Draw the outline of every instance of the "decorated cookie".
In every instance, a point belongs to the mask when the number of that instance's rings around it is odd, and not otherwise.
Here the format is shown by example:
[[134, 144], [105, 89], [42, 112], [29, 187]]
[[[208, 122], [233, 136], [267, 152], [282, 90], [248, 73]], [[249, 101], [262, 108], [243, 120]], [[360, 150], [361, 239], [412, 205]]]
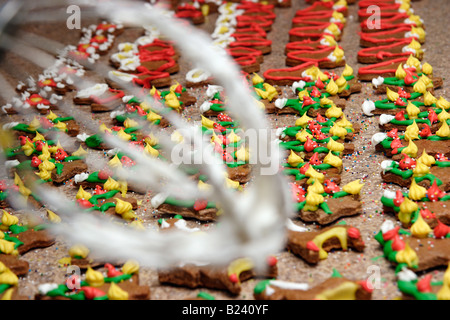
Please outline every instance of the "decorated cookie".
[[412, 55], [416, 58], [421, 61], [423, 58], [424, 52], [421, 48], [420, 43], [414, 40], [412, 42], [408, 39], [401, 39], [391, 44], [383, 45], [361, 49], [358, 53], [358, 62], [364, 64], [374, 64], [391, 60], [404, 57], [408, 57]]
[[0, 300], [29, 300], [28, 297], [20, 295], [18, 290], [19, 284], [19, 280], [16, 274], [4, 264], [0, 261]]
[[98, 83], [93, 86], [78, 91], [76, 95], [73, 100], [75, 104], [82, 105], [91, 105], [91, 112], [102, 112], [111, 111], [119, 106], [123, 103], [122, 99], [125, 95], [123, 91], [115, 89], [110, 88], [107, 84]]

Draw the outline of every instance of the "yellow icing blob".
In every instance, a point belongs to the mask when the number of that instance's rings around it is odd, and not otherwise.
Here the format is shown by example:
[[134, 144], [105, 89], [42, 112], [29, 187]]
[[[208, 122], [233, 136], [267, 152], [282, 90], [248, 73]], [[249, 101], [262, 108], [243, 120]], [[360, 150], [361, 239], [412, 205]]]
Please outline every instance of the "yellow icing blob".
[[425, 82], [420, 78], [413, 87], [414, 92], [425, 94], [425, 93], [427, 90], [427, 86]]
[[57, 145], [52, 147], [49, 147], [49, 149], [50, 153], [55, 154], [56, 154], [56, 153], [58, 150], [59, 149], [65, 150], [64, 149], [61, 145], [59, 140], [58, 139]]
[[228, 276], [235, 274], [240, 284], [240, 274], [243, 272], [252, 270], [254, 266], [253, 262], [249, 259], [247, 258], [240, 258], [242, 259], [233, 260], [235, 261], [231, 262], [227, 269], [227, 272]]
[[437, 102], [436, 101], [436, 106], [444, 110], [448, 110], [450, 107], [450, 102], [446, 100], [446, 99], [441, 96]]
[[56, 224], [61, 222], [61, 218], [55, 213], [52, 211], [47, 209], [47, 216], [49, 221]]
[[162, 116], [152, 111], [150, 111], [147, 115], [146, 120], [152, 123], [153, 123], [157, 121], [162, 119]]
[[344, 151], [345, 147], [344, 145], [332, 139], [331, 138], [327, 144], [327, 148], [331, 151], [336, 152], [340, 152]]
[[[347, 135], [348, 133], [346, 129], [342, 127], [339, 126], [335, 123], [332, 128], [331, 127], [329, 133], [333, 136], [337, 136], [341, 139], [344, 139]], [[331, 138], [330, 140], [332, 140]]]
[[396, 255], [396, 259], [398, 263], [405, 263], [411, 268], [418, 265], [418, 257], [416, 253], [410, 246], [408, 242], [406, 242], [405, 247], [403, 250], [399, 251]]
[[[49, 150], [49, 148], [47, 144], [44, 144], [42, 148], [42, 154], [38, 156], [39, 159], [43, 161], [51, 159], [51, 154]], [[26, 152], [25, 153], [26, 155]]]
[[322, 194], [326, 191], [325, 190], [322, 184], [319, 180], [314, 180], [314, 182], [309, 186], [308, 187], [307, 192], [310, 193]]
[[46, 170], [41, 170], [37, 173], [34, 173], [38, 176], [43, 180], [46, 181], [51, 179], [51, 172], [50, 172]]
[[405, 225], [410, 223], [412, 213], [413, 213], [418, 210], [418, 205], [414, 202], [409, 199], [410, 198], [405, 197], [404, 201], [402, 202], [400, 206], [400, 210], [398, 216], [399, 220]]
[[212, 145], [213, 144], [218, 143], [216, 144], [222, 145], [222, 140], [220, 140], [220, 139], [213, 130], [211, 140]]
[[313, 139], [313, 136], [309, 133], [308, 133], [306, 129], [303, 129], [303, 130], [297, 133], [295, 137], [296, 137], [297, 140], [302, 142], [306, 142], [308, 137], [311, 139]]
[[[317, 80], [320, 70], [317, 66], [313, 66], [309, 68], [305, 71], [305, 73], [313, 78], [313, 80]], [[334, 42], [334, 38], [332, 36], [328, 36], [328, 38], [333, 39]]]
[[327, 109], [325, 115], [329, 118], [338, 118], [342, 116], [343, 114], [343, 113], [342, 109], [338, 107], [333, 103], [330, 108]]
[[120, 185], [119, 190], [121, 193], [122, 197], [126, 198], [127, 188], [128, 185], [126, 181], [119, 181], [119, 187]]
[[436, 133], [437, 136], [441, 137], [446, 138], [450, 137], [450, 129], [446, 121], [443, 121], [440, 128]]
[[145, 154], [146, 154], [152, 157], [157, 158], [159, 155], [159, 151], [155, 149], [149, 144], [147, 143], [144, 149]]
[[198, 189], [202, 191], [206, 191], [211, 190], [212, 186], [211, 185], [206, 183], [201, 180], [199, 180], [197, 185]]
[[319, 70], [318, 73], [318, 79], [319, 79], [324, 82], [328, 80], [329, 80], [329, 78], [326, 74]]
[[342, 190], [348, 193], [353, 195], [357, 195], [361, 193], [360, 192], [364, 184], [360, 183], [360, 181], [358, 180], [354, 180], [343, 187]]
[[69, 250], [69, 256], [73, 258], [80, 257], [83, 259], [84, 259], [89, 255], [90, 251], [86, 246], [79, 244], [72, 246]]
[[15, 216], [11, 215], [11, 214], [4, 210], [3, 209], [3, 213], [1, 221], [1, 229], [4, 230], [9, 230], [9, 227], [15, 225], [16, 225], [19, 223], [19, 219]]
[[54, 128], [56, 128], [61, 131], [63, 132], [67, 131], [67, 126], [65, 122], [60, 121], [58, 122], [54, 125]]
[[132, 221], [136, 219], [137, 218], [136, 214], [132, 211], [128, 211], [121, 215], [122, 219], [126, 220], [127, 221]]
[[19, 188], [19, 193], [23, 195], [25, 197], [27, 197], [32, 193], [31, 190], [26, 187], [20, 177], [18, 176], [16, 172], [13, 174], [15, 175], [14, 180], [14, 184], [18, 186]]
[[424, 42], [426, 37], [426, 33], [423, 28], [419, 27], [412, 27], [411, 32], [413, 34], [417, 35], [419, 37], [419, 41], [422, 42]]
[[276, 89], [271, 85], [267, 83], [264, 83], [263, 86], [265, 90], [265, 91], [260, 90], [262, 89], [255, 88], [255, 89], [258, 94], [262, 99], [266, 99], [269, 101], [271, 101], [278, 96], [278, 93]]
[[6, 267], [4, 263], [0, 262], [0, 273], [6, 272], [5, 271], [9, 268]]
[[348, 281], [341, 284], [337, 287], [336, 288], [328, 289], [322, 292], [314, 297], [318, 300], [356, 300], [356, 292], [359, 288], [359, 287], [356, 283]]
[[33, 143], [28, 140], [26, 142], [21, 148], [25, 155], [29, 157], [30, 156], [32, 155], [35, 150]]
[[427, 154], [425, 149], [424, 149], [421, 156], [417, 159], [417, 163], [421, 163], [429, 167], [431, 167], [436, 161], [434, 157]]
[[180, 133], [179, 131], [174, 131], [171, 136], [171, 141], [172, 141], [179, 144], [179, 143], [183, 143], [184, 139], [184, 138]]
[[338, 168], [342, 167], [342, 159], [332, 154], [331, 150], [323, 160], [323, 163], [330, 165], [333, 167]]
[[49, 114], [46, 116], [47, 119], [51, 121], [56, 120], [54, 119], [58, 118], [58, 116], [50, 110]]
[[107, 132], [111, 133], [111, 129], [109, 129], [103, 122], [99, 127], [99, 132], [103, 132], [103, 133]]
[[336, 104], [332, 101], [332, 100], [325, 97], [323, 98], [321, 98], [320, 101], [321, 106], [331, 105], [332, 106]]
[[414, 104], [410, 101], [409, 100], [406, 109], [406, 111], [410, 119], [417, 119], [418, 115], [420, 112], [420, 108], [419, 108]]
[[32, 121], [30, 123], [28, 127], [28, 130], [33, 131], [35, 131], [40, 128], [41, 125], [39, 119], [38, 120], [35, 116]]
[[416, 163], [416, 167], [413, 170], [413, 176], [416, 177], [420, 177], [424, 176], [430, 172], [430, 170], [429, 166], [421, 162], [417, 161]]
[[399, 94], [397, 92], [393, 91], [387, 87], [386, 91], [387, 97], [391, 102], [395, 102], [399, 98]]
[[307, 117], [307, 113], [304, 113], [304, 115], [296, 120], [295, 125], [296, 126], [302, 127], [306, 127], [307, 126], [309, 121], [314, 120], [308, 116]]
[[[331, 23], [325, 30], [328, 30], [333, 36], [338, 37], [341, 33], [340, 29], [339, 28], [335, 23]], [[337, 57], [336, 54], [335, 56]], [[343, 54], [342, 55], [343, 57]]]
[[441, 122], [446, 122], [449, 118], [450, 120], [450, 116], [448, 112], [444, 109], [441, 109], [443, 110], [439, 113], [438, 118], [438, 120]]
[[149, 93], [151, 96], [154, 96], [156, 93], [159, 97], [161, 94], [159, 90], [158, 90], [153, 86], [152, 87], [152, 88]]
[[132, 204], [126, 201], [124, 201], [118, 198], [114, 198], [116, 201], [115, 212], [120, 215], [122, 215], [130, 211], [132, 211]]
[[450, 264], [444, 275], [443, 281], [443, 285], [437, 294], [437, 299], [440, 300], [450, 300]]
[[159, 142], [158, 138], [153, 135], [153, 133], [150, 133], [149, 135], [145, 137], [144, 141], [151, 146], [154, 146], [158, 144]]
[[132, 119], [128, 118], [124, 121], [124, 127], [127, 128], [138, 127], [139, 125], [140, 124], [136, 121]]
[[354, 71], [352, 67], [347, 64], [346, 63], [344, 70], [342, 74], [343, 77], [348, 77], [353, 75]]
[[421, 20], [420, 16], [413, 14], [411, 14], [408, 19], [412, 21], [416, 24], [417, 27], [422, 27], [423, 25], [422, 21]]
[[236, 143], [240, 141], [241, 139], [241, 137], [237, 135], [236, 135], [234, 131], [231, 131], [231, 132], [227, 137], [231, 144], [232, 143]]
[[421, 82], [422, 80], [423, 82], [427, 87], [427, 88], [432, 87], [432, 83], [431, 79], [426, 76], [427, 75], [422, 75], [420, 78]]
[[237, 151], [235, 153], [236, 159], [239, 161], [243, 161], [245, 162], [249, 161], [249, 157], [250, 157], [248, 150], [245, 149], [244, 146], [240, 146], [242, 147]]
[[421, 64], [420, 60], [419, 60], [411, 54], [407, 60], [405, 64], [411, 67], [415, 67], [418, 72]]
[[120, 184], [112, 178], [110, 177], [108, 177], [108, 179], [105, 183], [103, 187], [104, 187], [104, 190], [109, 191], [116, 190], [120, 190]]
[[6, 290], [3, 295], [1, 299], [0, 300], [4, 301], [8, 301], [12, 300], [12, 295], [14, 291], [15, 288], [11, 288], [7, 290]]
[[84, 190], [82, 186], [80, 186], [76, 196], [76, 199], [82, 199], [89, 200], [92, 196], [92, 195]]
[[424, 103], [426, 106], [430, 106], [436, 103], [437, 102], [437, 98], [434, 97], [431, 93], [432, 92], [427, 91], [424, 96]]
[[87, 155], [88, 153], [81, 145], [80, 146], [77, 150], [78, 151], [73, 152], [72, 155], [73, 156], [82, 157]]
[[427, 75], [432, 75], [433, 73], [433, 67], [428, 63], [424, 63], [422, 67], [422, 72]]
[[308, 211], [315, 211], [317, 210], [319, 205], [324, 202], [324, 197], [320, 194], [318, 194], [314, 192], [308, 192], [307, 196], [306, 197], [306, 204], [303, 209], [303, 210]]
[[309, 185], [309, 183], [318, 182], [323, 183], [325, 179], [325, 176], [321, 173], [315, 170], [311, 164], [307, 170], [306, 169], [305, 175], [310, 178], [307, 182]]
[[347, 120], [345, 114], [343, 114], [341, 120], [337, 121], [336, 124], [337, 125], [344, 128], [349, 129], [351, 129], [352, 132], [354, 132], [353, 126], [351, 122]]
[[104, 278], [101, 272], [93, 270], [91, 267], [88, 267], [88, 269], [86, 273], [86, 282], [91, 286], [95, 287], [99, 287], [103, 285], [104, 283]]
[[175, 92], [175, 91], [178, 87], [180, 85], [177, 80], [176, 82], [175, 80], [175, 85], [174, 83], [171, 87], [170, 85], [169, 91], [174, 92]]
[[122, 272], [125, 274], [135, 274], [139, 273], [140, 266], [138, 262], [133, 260], [128, 260], [122, 267]]
[[346, 79], [342, 76], [336, 80], [336, 84], [338, 85], [338, 93], [342, 93], [347, 87], [348, 84]]
[[126, 141], [130, 141], [132, 138], [132, 136], [131, 135], [126, 133], [126, 132], [122, 129], [117, 132], [117, 137], [121, 139], [122, 140]]
[[342, 250], [346, 251], [347, 249], [347, 232], [346, 228], [342, 227], [335, 227], [317, 236], [312, 240], [316, 245], [319, 249], [319, 258], [322, 260], [327, 258], [328, 257], [328, 253], [322, 248], [323, 244], [328, 240], [335, 237], [339, 239], [342, 249]]
[[122, 167], [122, 164], [120, 160], [116, 154], [108, 163], [108, 166], [112, 168], [118, 168]]
[[6, 284], [12, 286], [17, 286], [18, 284], [18, 278], [8, 267], [4, 272], [0, 274], [0, 284]]
[[419, 213], [418, 218], [415, 223], [411, 226], [411, 231], [412, 235], [418, 238], [426, 238], [431, 231], [432, 233], [432, 230], [428, 224], [423, 219], [421, 213], [420, 215]]
[[328, 46], [332, 47], [330, 46], [336, 46], [337, 44], [337, 43], [334, 38], [335, 37], [333, 37], [329, 35], [323, 35], [323, 38], [328, 45]]
[[292, 167], [296, 167], [300, 164], [304, 162], [303, 158], [299, 156], [292, 150], [290, 152], [289, 158], [288, 156], [287, 163]]
[[402, 153], [404, 153], [413, 158], [417, 157], [418, 148], [417, 147], [412, 140], [409, 140], [409, 142], [408, 146], [404, 149], [403, 148]]
[[410, 186], [408, 197], [412, 200], [420, 200], [425, 197], [426, 197], [427, 191], [424, 187], [417, 185], [415, 179], [412, 179], [412, 182]]
[[260, 77], [257, 73], [252, 74], [255, 75], [252, 78], [252, 84], [255, 85], [259, 84], [264, 82], [264, 79]]
[[33, 142], [38, 141], [46, 141], [45, 137], [43, 136], [38, 132], [37, 131], [35, 136], [32, 140]]
[[419, 134], [420, 130], [417, 124], [414, 119], [412, 124], [408, 126], [407, 127], [405, 133], [405, 139], [406, 141], [415, 140], [419, 139]]
[[406, 76], [407, 75], [405, 70], [403, 69], [402, 64], [399, 64], [399, 65], [395, 73], [395, 77], [399, 79], [404, 79]]
[[240, 183], [237, 181], [232, 180], [228, 178], [225, 179], [225, 184], [227, 188], [233, 189], [237, 190], [240, 186]]
[[14, 248], [16, 243], [0, 239], [0, 252], [4, 254], [17, 256], [18, 255], [18, 251]]
[[333, 79], [331, 79], [326, 88], [326, 92], [331, 95], [335, 95], [337, 94], [339, 89], [337, 85], [336, 84]]
[[201, 117], [202, 121], [201, 122], [203, 127], [204, 127], [208, 129], [213, 129], [214, 124], [215, 122], [211, 120], [208, 119], [202, 115]]
[[303, 90], [298, 93], [298, 97], [300, 101], [303, 101], [304, 97], [307, 96], [309, 97], [310, 96], [308, 91], [306, 89], [304, 90]]

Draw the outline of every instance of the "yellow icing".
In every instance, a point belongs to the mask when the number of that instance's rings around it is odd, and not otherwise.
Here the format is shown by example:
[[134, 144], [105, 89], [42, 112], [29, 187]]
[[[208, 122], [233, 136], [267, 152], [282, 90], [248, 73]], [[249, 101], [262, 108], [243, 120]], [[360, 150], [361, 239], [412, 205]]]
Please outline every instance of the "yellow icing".
[[430, 167], [436, 162], [434, 157], [430, 155], [427, 154], [425, 149], [424, 149], [421, 156], [417, 160], [418, 163], [422, 163], [427, 166]]
[[342, 74], [343, 77], [348, 77], [353, 75], [354, 71], [352, 67], [347, 64], [346, 63], [344, 70]]
[[440, 122], [444, 122], [449, 119], [450, 119], [450, 115], [445, 109], [441, 109], [443, 110], [439, 113], [438, 118], [438, 119]]
[[[341, 33], [341, 32], [339, 28], [335, 23], [331, 23], [325, 30], [328, 30], [333, 36], [338, 37]], [[344, 56], [343, 55], [342, 53], [342, 56], [339, 52], [340, 57]], [[337, 56], [333, 53], [333, 55]], [[341, 61], [340, 59], [338, 62]], [[335, 47], [338, 48], [338, 46]]]
[[74, 258], [76, 257], [80, 257], [84, 259], [89, 255], [90, 251], [87, 247], [83, 245], [78, 244], [73, 246], [69, 249], [69, 253], [70, 257]]
[[431, 231], [432, 233], [432, 230], [428, 224], [423, 219], [421, 214], [419, 214], [417, 219], [415, 223], [411, 226], [411, 231], [412, 235], [418, 238], [426, 238]]
[[296, 137], [297, 140], [302, 142], [306, 142], [308, 137], [311, 139], [314, 137], [309, 133], [308, 133], [306, 129], [303, 129], [303, 130], [297, 133], [295, 137]]
[[348, 84], [346, 79], [342, 76], [340, 77], [336, 80], [336, 85], [338, 85], [338, 93], [342, 93], [346, 88]]
[[443, 285], [437, 294], [437, 299], [440, 300], [450, 300], [450, 263], [449, 266], [446, 271], [443, 278]]
[[140, 267], [138, 262], [133, 260], [128, 260], [122, 267], [122, 272], [125, 274], [135, 274], [139, 273], [139, 269]]
[[343, 162], [341, 161], [343, 160], [331, 153], [333, 152], [329, 151], [329, 152], [325, 158], [323, 159], [323, 163], [330, 165], [333, 167], [338, 168], [342, 167]]
[[31, 190], [26, 187], [25, 186], [23, 182], [16, 172], [13, 174], [15, 175], [14, 180], [14, 184], [18, 186], [19, 188], [19, 193], [25, 197], [27, 197], [32, 193]]
[[129, 296], [128, 292], [127, 292], [122, 289], [116, 284], [113, 282], [111, 282], [111, 284], [107, 294], [109, 300], [128, 300]]
[[50, 110], [49, 114], [46, 116], [47, 119], [51, 121], [52, 121], [57, 118], [58, 118], [58, 116]]
[[412, 124], [408, 126], [407, 127], [405, 133], [405, 140], [407, 141], [411, 140], [415, 140], [419, 139], [419, 134], [420, 130], [415, 120], [414, 120]]
[[327, 289], [314, 297], [318, 300], [356, 300], [356, 293], [359, 288], [357, 284], [353, 282], [348, 281], [339, 285], [338, 287], [330, 289]]
[[264, 82], [264, 79], [260, 77], [257, 73], [252, 74], [255, 76], [252, 77], [252, 81], [253, 85], [256, 85]]
[[16, 243], [0, 239], [0, 252], [4, 254], [11, 255], [18, 255], [18, 251], [14, 248]]
[[337, 85], [336, 84], [333, 79], [331, 79], [326, 88], [326, 92], [331, 95], [335, 95], [337, 94], [339, 89]]
[[420, 80], [422, 80], [427, 87], [427, 88], [431, 86], [430, 85], [432, 86], [432, 82], [430, 78], [429, 79], [426, 75], [422, 75], [420, 78]]
[[129, 212], [130, 211], [132, 211], [132, 204], [126, 201], [124, 201], [118, 198], [114, 198], [116, 201], [115, 212], [120, 215], [122, 215]]
[[412, 179], [412, 182], [410, 186], [409, 191], [408, 197], [412, 200], [420, 200], [425, 197], [426, 197], [427, 191], [424, 187], [417, 185], [415, 179]]
[[37, 173], [34, 173], [38, 176], [43, 180], [46, 181], [51, 179], [51, 172], [50, 172], [46, 170], [41, 170]]
[[346, 228], [342, 227], [336, 227], [331, 229], [330, 229], [323, 233], [317, 236], [312, 240], [316, 245], [319, 249], [319, 258], [322, 260], [327, 258], [328, 257], [328, 253], [322, 248], [323, 244], [328, 240], [335, 237], [339, 239], [343, 251], [347, 250], [347, 232]]
[[76, 196], [76, 199], [82, 199], [89, 200], [92, 196], [92, 195], [84, 190], [82, 186], [80, 186]]
[[206, 191], [211, 190], [212, 186], [211, 185], [206, 183], [201, 180], [199, 180], [197, 185], [198, 189], [202, 191]]
[[202, 126], [203, 126], [207, 128], [208, 129], [213, 129], [214, 124], [215, 122], [213, 121], [208, 119], [202, 115], [201, 117], [202, 121], [201, 120]]
[[149, 144], [147, 143], [144, 149], [145, 154], [146, 154], [152, 157], [157, 158], [159, 155], [159, 151], [155, 149]]
[[61, 131], [64, 132], [67, 130], [67, 126], [65, 122], [60, 121], [58, 122], [54, 125], [54, 128], [56, 128]]
[[0, 261], [0, 273], [2, 273], [6, 271], [8, 269], [5, 264]]
[[307, 196], [306, 197], [306, 204], [303, 209], [303, 210], [308, 211], [315, 211], [317, 210], [319, 205], [324, 202], [324, 197], [320, 194], [318, 194], [314, 192], [308, 192]]
[[183, 143], [184, 139], [184, 138], [181, 134], [180, 132], [176, 131], [174, 131], [171, 136], [171, 141], [172, 141], [179, 144], [179, 143]]
[[426, 33], [422, 27], [412, 27], [411, 32], [412, 33], [419, 36], [419, 41], [423, 42], [425, 41]]
[[436, 103], [437, 102], [437, 98], [434, 97], [431, 93], [432, 92], [427, 91], [424, 96], [424, 103], [426, 106], [430, 106]]
[[416, 177], [420, 177], [424, 176], [430, 172], [430, 170], [429, 166], [421, 162], [417, 161], [416, 164], [415, 168], [413, 170], [413, 176]]
[[103, 132], [103, 133], [107, 132], [111, 133], [111, 129], [109, 129], [103, 122], [99, 127], [99, 132]]
[[322, 184], [319, 180], [314, 180], [312, 184], [309, 186], [308, 187], [307, 192], [310, 193], [322, 194], [326, 191], [325, 190]]
[[41, 125], [39, 119], [38, 120], [35, 116], [32, 121], [31, 121], [29, 125], [28, 130], [33, 131], [35, 131], [40, 128]]
[[423, 24], [421, 20], [420, 16], [413, 14], [412, 13], [409, 17], [409, 20], [413, 21], [416, 25], [418, 27], [422, 27]]
[[327, 148], [332, 151], [336, 152], [340, 152], [344, 151], [345, 147], [344, 145], [332, 139], [331, 138], [327, 144]]
[[21, 148], [26, 156], [30, 157], [35, 150], [33, 143], [28, 140], [26, 142]]
[[240, 141], [241, 139], [241, 137], [237, 135], [236, 135], [234, 131], [231, 131], [231, 132], [227, 137], [231, 144], [232, 143], [236, 143]]
[[337, 121], [336, 124], [337, 125], [344, 128], [349, 129], [351, 129], [352, 132], [354, 132], [353, 126], [351, 122], [347, 120], [345, 114], [343, 114], [341, 120]]
[[16, 225], [19, 223], [19, 219], [15, 216], [11, 215], [11, 214], [4, 210], [3, 209], [3, 214], [1, 220], [1, 229], [5, 229], [8, 230], [10, 226]]
[[308, 116], [307, 113], [304, 113], [304, 115], [296, 120], [295, 125], [296, 126], [305, 127], [307, 126], [309, 121], [314, 120]]
[[61, 218], [55, 213], [52, 211], [47, 209], [47, 216], [50, 222], [55, 223], [59, 223], [61, 222]]
[[132, 119], [128, 118], [124, 121], [124, 126], [125, 128], [138, 127], [139, 125], [140, 124], [136, 121]]
[[406, 65], [411, 67], [415, 67], [417, 71], [419, 70], [421, 63], [418, 59], [411, 54], [408, 58], [406, 62]]
[[436, 101], [436, 106], [444, 110], [448, 110], [450, 107], [450, 102], [446, 100], [446, 99], [441, 96], [437, 102]]
[[73, 151], [72, 156], [81, 156], [79, 157], [86, 156], [88, 154], [87, 150], [83, 149], [84, 148], [80, 145], [81, 146], [77, 149], [78, 150], [74, 152]]
[[152, 122], [150, 123], [154, 123], [154, 122], [162, 119], [162, 116], [152, 111], [150, 111], [147, 115], [147, 121]]
[[360, 183], [360, 181], [359, 180], [355, 180], [345, 185], [342, 189], [344, 191], [348, 193], [353, 195], [357, 195], [361, 193], [360, 192], [364, 184]]
[[49, 148], [47, 144], [44, 144], [42, 148], [42, 153], [37, 157], [42, 161], [49, 160], [51, 158], [51, 154], [49, 150]]
[[299, 156], [292, 150], [290, 152], [289, 158], [288, 156], [287, 163], [292, 167], [296, 167], [300, 164], [304, 162], [303, 158]]
[[395, 77], [399, 79], [404, 79], [406, 76], [407, 75], [405, 70], [403, 69], [402, 64], [399, 64], [399, 65], [395, 73]]
[[131, 135], [126, 133], [126, 132], [122, 129], [117, 132], [117, 137], [121, 139], [122, 140], [126, 141], [130, 141], [132, 138], [132, 136]]
[[437, 136], [441, 137], [446, 138], [450, 137], [450, 129], [446, 121], [443, 121], [440, 128], [436, 133]]
[[227, 188], [234, 189], [238, 189], [240, 187], [240, 183], [237, 181], [232, 180], [228, 178], [225, 179], [225, 184]]
[[159, 142], [158, 138], [153, 135], [153, 133], [150, 133], [149, 135], [145, 137], [144, 141], [151, 146], [154, 146], [158, 144]]
[[330, 108], [327, 109], [325, 115], [329, 118], [338, 118], [342, 116], [343, 114], [343, 113], [342, 109], [338, 107], [333, 103]]
[[402, 153], [404, 153], [411, 157], [415, 158], [417, 155], [418, 149], [417, 147], [412, 140], [410, 140], [408, 145], [404, 150], [403, 148]]
[[418, 210], [418, 205], [414, 202], [409, 199], [410, 198], [405, 197], [404, 201], [401, 204], [399, 208], [400, 210], [398, 216], [399, 220], [405, 225], [410, 223], [412, 213], [413, 213]]
[[248, 150], [244, 148], [244, 146], [243, 145], [240, 149], [235, 152], [236, 159], [239, 161], [248, 161], [250, 156]]
[[338, 45], [337, 44], [337, 43], [334, 38], [335, 37], [333, 37], [329, 35], [324, 35], [323, 38], [327, 43], [329, 47]]
[[114, 168], [118, 168], [122, 167], [122, 163], [116, 154], [110, 161], [109, 159], [108, 165], [109, 167]]
[[332, 106], [336, 104], [330, 99], [325, 97], [323, 98], [321, 98], [320, 101], [321, 106], [329, 105], [333, 105]]
[[231, 262], [227, 269], [227, 273], [229, 275], [227, 276], [236, 275], [239, 282], [240, 275], [242, 272], [249, 271], [253, 269], [254, 265], [250, 259], [246, 258], [240, 258], [242, 259], [233, 260], [235, 261]]
[[309, 184], [314, 182], [318, 182], [323, 183], [325, 179], [325, 175], [315, 170], [311, 164], [307, 170], [306, 169], [305, 175], [310, 178], [307, 182]]
[[427, 90], [427, 86], [425, 82], [420, 78], [414, 85], [413, 88], [414, 92], [425, 94], [425, 93]]
[[418, 265], [419, 260], [418, 259], [417, 253], [411, 248], [408, 242], [406, 242], [405, 247], [403, 250], [399, 251], [396, 255], [396, 259], [398, 263], [405, 263], [411, 268]]
[[101, 272], [93, 270], [91, 267], [88, 267], [88, 269], [86, 273], [86, 282], [91, 286], [95, 287], [99, 287], [103, 285], [104, 283], [104, 278]]
[[298, 97], [300, 101], [303, 101], [303, 98], [306, 96], [310, 97], [308, 96], [310, 96], [308, 91], [306, 90], [307, 89], [303, 90], [298, 93]]
[[11, 286], [17, 286], [18, 284], [18, 278], [8, 267], [4, 272], [0, 274], [0, 284], [7, 284]]
[[0, 300], [4, 301], [8, 301], [12, 300], [12, 295], [14, 291], [15, 288], [11, 288], [7, 290], [6, 290], [3, 295], [1, 299]]
[[169, 91], [174, 92], [175, 92], [175, 91], [178, 87], [180, 85], [177, 80], [176, 82], [175, 80], [175, 85], [174, 83], [171, 87], [170, 85]]
[[393, 91], [387, 87], [386, 91], [387, 97], [390, 101], [395, 102], [399, 98], [399, 94], [397, 92]]
[[45, 137], [43, 136], [38, 132], [37, 131], [35, 136], [32, 140], [33, 142], [38, 141], [46, 141]]
[[418, 115], [420, 112], [420, 108], [419, 108], [414, 104], [410, 101], [409, 100], [406, 109], [406, 111], [410, 119], [417, 119]]
[[105, 183], [103, 187], [104, 187], [104, 190], [109, 191], [116, 190], [120, 190], [120, 184], [112, 178], [110, 177], [108, 177], [108, 179]]
[[[335, 123], [332, 128], [331, 127], [329, 133], [333, 136], [337, 136], [341, 139], [344, 139], [347, 135], [348, 133], [346, 129], [342, 127], [339, 126]], [[331, 138], [330, 140], [332, 140]]]

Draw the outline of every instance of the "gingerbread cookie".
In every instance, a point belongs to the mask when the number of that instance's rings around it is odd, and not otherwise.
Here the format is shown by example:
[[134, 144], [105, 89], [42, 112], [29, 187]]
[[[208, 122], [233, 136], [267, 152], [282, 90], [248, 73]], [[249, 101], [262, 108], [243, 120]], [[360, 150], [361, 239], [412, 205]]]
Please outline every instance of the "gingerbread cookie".
[[16, 274], [12, 270], [7, 267], [0, 261], [0, 300], [29, 300], [29, 298], [25, 296], [19, 295], [18, 288], [19, 284], [19, 280]]
[[115, 89], [109, 88], [108, 84], [102, 84], [98, 83], [93, 86], [78, 91], [76, 95], [73, 100], [75, 104], [80, 105], [91, 105], [91, 112], [104, 112], [111, 111], [119, 106], [123, 103], [122, 99], [125, 95], [123, 91]]
[[413, 272], [407, 269], [404, 269], [397, 274], [398, 279], [397, 284], [398, 288], [402, 294], [402, 300], [448, 300], [449, 282], [448, 278], [450, 273], [448, 267], [441, 281], [439, 278], [438, 281], [433, 281], [434, 277], [432, 273], [419, 277]]

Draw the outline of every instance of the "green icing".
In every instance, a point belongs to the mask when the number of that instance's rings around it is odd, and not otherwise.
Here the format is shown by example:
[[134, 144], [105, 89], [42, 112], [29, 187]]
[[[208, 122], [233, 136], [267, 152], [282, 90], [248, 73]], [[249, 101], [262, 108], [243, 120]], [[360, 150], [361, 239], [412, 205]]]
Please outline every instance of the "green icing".
[[0, 294], [2, 294], [11, 287], [9, 284], [0, 284]]
[[269, 279], [267, 280], [260, 281], [259, 284], [258, 282], [254, 288], [254, 292], [255, 294], [259, 294], [263, 293], [266, 289], [267, 286], [270, 285], [271, 280]]
[[[182, 200], [176, 199], [172, 197], [168, 197], [165, 201], [164, 203], [167, 204], [175, 206], [182, 207], [193, 208], [194, 204], [195, 204], [195, 200]], [[208, 202], [206, 209], [216, 208], [215, 204], [212, 202]]]
[[413, 296], [416, 300], [437, 300], [437, 295], [431, 292], [420, 292], [417, 287], [417, 284], [418, 280], [410, 281], [403, 281], [399, 280], [397, 283], [399, 290], [403, 293], [407, 295]]

